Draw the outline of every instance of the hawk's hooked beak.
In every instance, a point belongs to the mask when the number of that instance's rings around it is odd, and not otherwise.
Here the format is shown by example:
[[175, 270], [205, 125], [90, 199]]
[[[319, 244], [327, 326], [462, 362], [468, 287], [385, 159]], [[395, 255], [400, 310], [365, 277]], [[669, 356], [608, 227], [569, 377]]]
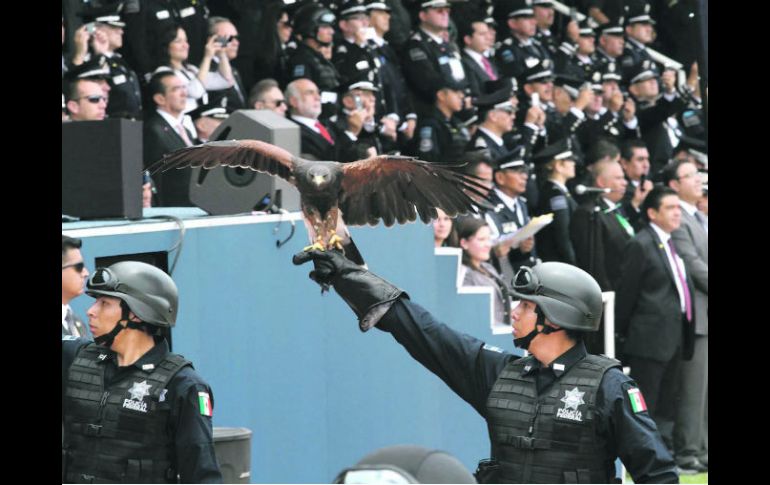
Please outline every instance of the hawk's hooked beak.
[[312, 179], [312, 182], [317, 186], [319, 186], [323, 184], [324, 182], [324, 176], [320, 175], [314, 175]]

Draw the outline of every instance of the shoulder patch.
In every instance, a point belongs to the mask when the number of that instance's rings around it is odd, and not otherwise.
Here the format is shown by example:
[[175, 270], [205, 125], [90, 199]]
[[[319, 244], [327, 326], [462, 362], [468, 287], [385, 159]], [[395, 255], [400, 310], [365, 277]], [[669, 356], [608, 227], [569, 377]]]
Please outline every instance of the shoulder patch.
[[211, 417], [213, 413], [213, 410], [211, 402], [209, 393], [205, 392], [198, 392], [198, 398], [199, 410], [201, 415]]
[[304, 64], [299, 64], [294, 67], [293, 72], [293, 76], [296, 77], [303, 77], [305, 74], [306, 69]]
[[621, 65], [625, 67], [629, 67], [633, 65], [634, 64], [633, 57], [632, 59], [629, 55], [628, 57], [624, 57], [621, 61]]
[[560, 195], [550, 199], [549, 203], [552, 211], [563, 210], [568, 208], [568, 203], [566, 197], [562, 195]]
[[428, 126], [421, 128], [420, 137], [419, 152], [430, 152], [433, 148], [432, 131], [432, 127]]
[[486, 140], [482, 137], [478, 137], [475, 142], [474, 147], [479, 148], [487, 148], [488, 146]]
[[367, 60], [361, 60], [356, 63], [355, 66], [357, 70], [364, 70], [369, 69], [369, 64]]
[[513, 53], [511, 49], [506, 49], [502, 51], [501, 50], [501, 55], [503, 62], [507, 63], [511, 63], [514, 62], [514, 57]]
[[347, 53], [348, 51], [346, 46], [344, 45], [340, 45], [337, 50], [336, 52], [339, 53]]
[[418, 48], [413, 48], [409, 50], [409, 56], [412, 61], [416, 61], [425, 60], [427, 59], [427, 55], [422, 49]]
[[628, 395], [630, 404], [634, 413], [638, 413], [642, 412], [647, 411], [646, 403], [640, 390], [636, 387], [632, 387], [627, 390]]

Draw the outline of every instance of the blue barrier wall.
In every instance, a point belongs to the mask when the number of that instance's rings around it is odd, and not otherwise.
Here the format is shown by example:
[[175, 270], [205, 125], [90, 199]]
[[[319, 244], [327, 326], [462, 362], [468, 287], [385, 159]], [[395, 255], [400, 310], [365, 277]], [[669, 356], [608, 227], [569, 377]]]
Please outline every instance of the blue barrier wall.
[[[174, 330], [174, 350], [190, 358], [214, 390], [214, 426], [246, 427], [252, 430], [251, 483], [329, 483], [340, 469], [353, 464], [370, 451], [385, 446], [406, 443], [444, 449], [455, 455], [473, 472], [478, 460], [490, 454], [485, 421], [438, 379], [413, 360], [390, 335], [375, 329], [362, 335], [354, 315], [335, 292], [322, 296], [318, 286], [306, 277], [312, 266], [295, 267], [290, 257], [308, 243], [305, 228], [298, 220], [296, 236], [278, 250], [275, 241], [288, 235], [288, 223], [282, 223], [276, 235], [274, 217], [207, 218], [194, 221], [237, 222], [233, 224], [198, 228], [189, 220], [181, 255], [173, 275], [181, 294], [178, 325]], [[434, 255], [432, 229], [420, 222], [392, 228], [350, 228], [371, 269], [407, 291], [413, 299], [449, 325], [507, 350], [514, 349], [510, 335], [491, 335], [489, 295], [458, 293], [456, 285], [458, 257]], [[168, 250], [177, 242], [180, 233], [169, 224], [140, 223], [122, 227], [87, 229], [81, 224], [63, 224], [63, 232], [84, 239], [83, 252], [88, 267], [93, 270], [95, 257]], [[93, 300], [86, 296], [73, 300], [72, 307], [83, 317]]]

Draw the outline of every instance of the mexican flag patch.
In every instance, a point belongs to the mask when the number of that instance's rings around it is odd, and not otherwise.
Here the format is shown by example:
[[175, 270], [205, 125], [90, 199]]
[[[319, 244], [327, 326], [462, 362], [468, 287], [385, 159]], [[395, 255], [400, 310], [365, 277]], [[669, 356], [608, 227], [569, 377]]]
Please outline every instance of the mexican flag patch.
[[631, 388], [627, 391], [633, 411], [636, 413], [647, 411], [647, 407], [645, 401], [641, 392], [638, 388]]
[[212, 407], [210, 397], [207, 392], [198, 392], [199, 406], [201, 415], [212, 417]]

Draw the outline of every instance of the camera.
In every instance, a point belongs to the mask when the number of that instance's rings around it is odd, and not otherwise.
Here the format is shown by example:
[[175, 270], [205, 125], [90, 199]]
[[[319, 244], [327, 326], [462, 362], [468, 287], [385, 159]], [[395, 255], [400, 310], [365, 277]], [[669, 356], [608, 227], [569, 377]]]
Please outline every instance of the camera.
[[223, 47], [227, 45], [229, 43], [230, 39], [229, 37], [225, 36], [217, 36], [215, 39], [215, 41], [222, 45]]
[[96, 27], [95, 23], [91, 22], [92, 23], [88, 23], [84, 26], [86, 27], [86, 31], [90, 34], [92, 34], [96, 31]]
[[360, 110], [363, 109], [363, 105], [362, 101], [361, 96], [356, 94], [354, 97], [355, 106], [356, 110]]

